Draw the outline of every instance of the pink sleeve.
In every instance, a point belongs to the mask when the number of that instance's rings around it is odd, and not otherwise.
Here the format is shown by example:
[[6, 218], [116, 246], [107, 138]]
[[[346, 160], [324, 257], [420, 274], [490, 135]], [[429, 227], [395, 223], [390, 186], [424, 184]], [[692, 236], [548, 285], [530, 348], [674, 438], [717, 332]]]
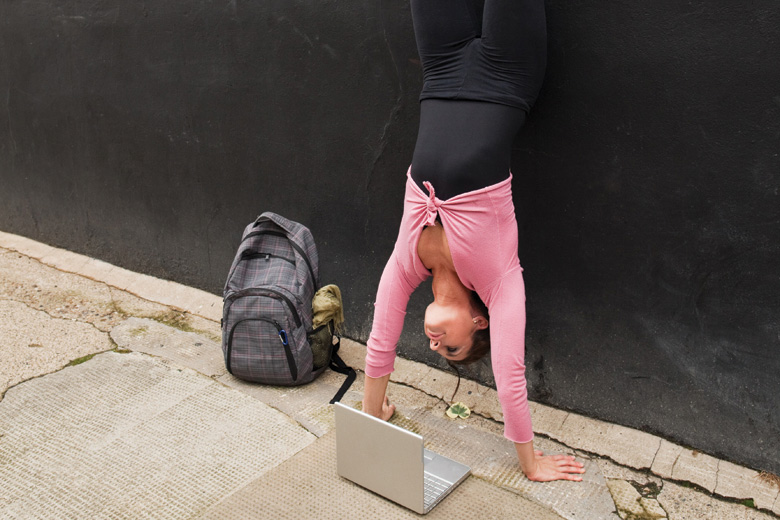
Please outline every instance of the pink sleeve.
[[408, 302], [412, 293], [423, 280], [415, 274], [412, 268], [405, 270], [398, 263], [398, 250], [394, 250], [384, 269], [377, 292], [372, 328], [367, 345], [366, 364], [365, 373], [370, 377], [376, 378], [385, 376], [393, 371], [397, 343], [401, 335]]
[[499, 399], [503, 411], [505, 426], [504, 434], [507, 439], [520, 443], [532, 441], [534, 437], [527, 397], [524, 356], [526, 315], [525, 310], [525, 293], [522, 270], [519, 265], [491, 287], [483, 298], [489, 309], [492, 365]]

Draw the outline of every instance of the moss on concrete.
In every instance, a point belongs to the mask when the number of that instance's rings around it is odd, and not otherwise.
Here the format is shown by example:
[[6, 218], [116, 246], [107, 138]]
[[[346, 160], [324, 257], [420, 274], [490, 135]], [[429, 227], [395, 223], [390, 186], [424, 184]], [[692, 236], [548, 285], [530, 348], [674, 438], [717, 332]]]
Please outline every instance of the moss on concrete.
[[76, 366], [81, 364], [92, 359], [98, 353], [95, 353], [77, 358], [69, 362], [66, 366]]

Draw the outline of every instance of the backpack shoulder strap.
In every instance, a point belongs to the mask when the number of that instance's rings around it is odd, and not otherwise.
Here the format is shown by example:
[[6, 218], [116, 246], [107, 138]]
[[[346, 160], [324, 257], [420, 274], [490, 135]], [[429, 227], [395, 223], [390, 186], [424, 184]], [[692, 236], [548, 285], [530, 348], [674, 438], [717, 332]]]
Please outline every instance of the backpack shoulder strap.
[[338, 356], [337, 352], [340, 346], [340, 336], [334, 346], [334, 348], [330, 364], [330, 368], [336, 372], [346, 375], [348, 376], [334, 397], [330, 400], [330, 405], [340, 401], [356, 379], [356, 373], [354, 369], [346, 365], [346, 363]]

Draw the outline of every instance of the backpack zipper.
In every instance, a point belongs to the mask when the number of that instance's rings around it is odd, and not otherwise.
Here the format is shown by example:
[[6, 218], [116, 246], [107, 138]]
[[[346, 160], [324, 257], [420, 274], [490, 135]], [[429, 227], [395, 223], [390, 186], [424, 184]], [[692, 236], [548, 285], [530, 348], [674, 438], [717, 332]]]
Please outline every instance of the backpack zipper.
[[256, 258], [261, 257], [272, 258], [276, 258], [284, 260], [295, 266], [295, 261], [282, 256], [269, 253], [262, 253], [249, 249], [247, 249], [241, 253], [241, 255], [238, 260], [235, 264], [231, 269], [228, 275], [227, 280], [227, 285], [232, 279], [235, 272], [241, 262], [248, 259]]
[[280, 339], [284, 348], [285, 354], [293, 381], [297, 381], [297, 368], [294, 357], [289, 345], [289, 339], [285, 330], [274, 320], [261, 317], [259, 318], [248, 318], [240, 320], [235, 323], [229, 334], [227, 350], [227, 358], [226, 367], [228, 372], [232, 374], [232, 357], [231, 359], [233, 338], [235, 331], [240, 323], [250, 321], [260, 321], [275, 325]]
[[307, 255], [302, 248], [291, 239], [287, 233], [267, 230], [263, 231], [257, 231], [251, 232], [242, 239], [241, 243], [252, 237], [266, 234], [274, 236], [286, 238], [294, 249], [301, 255], [307, 265], [315, 291], [317, 282], [312, 265]]
[[232, 294], [225, 298], [225, 302], [229, 301], [233, 302], [241, 297], [255, 295], [263, 295], [259, 293], [265, 292], [270, 293], [277, 297], [269, 296], [275, 299], [284, 301], [290, 310], [295, 322], [296, 326], [300, 327], [302, 324], [300, 317], [294, 304], [288, 297], [281, 292], [270, 288], [246, 288], [248, 289], [243, 289]]
[[295, 264], [293, 261], [283, 256], [270, 253], [266, 253], [250, 250], [245, 250], [242, 254], [239, 262], [244, 260], [260, 258], [264, 258], [267, 260], [271, 258], [275, 258], [283, 260], [293, 265]]

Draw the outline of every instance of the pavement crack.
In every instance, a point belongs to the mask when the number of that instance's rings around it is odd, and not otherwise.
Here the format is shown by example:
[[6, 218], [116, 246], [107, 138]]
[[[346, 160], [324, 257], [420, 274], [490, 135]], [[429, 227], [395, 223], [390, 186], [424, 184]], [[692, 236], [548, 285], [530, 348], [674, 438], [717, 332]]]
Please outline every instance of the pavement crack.
[[0, 403], [8, 391], [30, 381], [31, 381], [55, 374], [67, 368], [75, 366], [89, 361], [95, 357], [110, 352], [114, 352], [115, 348], [108, 349], [90, 354], [71, 360], [62, 366], [47, 372], [34, 375], [28, 377], [13, 384], [8, 386], [5, 390], [0, 390]]
[[55, 315], [50, 312], [43, 306], [37, 307], [32, 305], [26, 301], [3, 296], [0, 300], [7, 301], [11, 301], [23, 305], [31, 310], [44, 313], [52, 319], [57, 320], [71, 322], [76, 322], [91, 326], [93, 328], [97, 331], [103, 334], [108, 334], [108, 332], [100, 329], [92, 322], [81, 319]]
[[37, 308], [26, 301], [8, 297], [2, 297], [1, 299], [5, 301], [12, 301], [19, 304], [23, 305], [29, 309], [35, 311], [41, 312], [49, 316], [50, 318], [55, 319], [69, 321], [73, 321], [68, 318], [64, 318], [60, 316], [56, 316], [52, 314], [42, 306]]
[[[396, 385], [414, 390], [433, 398], [438, 399], [448, 406], [450, 405], [443, 399], [443, 396], [440, 396], [429, 393], [408, 383], [398, 381], [390, 380], [390, 382]], [[480, 414], [472, 410], [472, 413], [482, 416]], [[360, 371], [358, 368], [356, 371]]]
[[122, 309], [116, 301], [114, 297], [114, 290], [121, 290], [112, 286], [105, 282], [102, 282], [108, 289], [110, 301], [109, 305], [111, 309], [119, 314], [124, 317], [127, 317], [127, 313]]
[[675, 471], [676, 465], [678, 462], [681, 455], [682, 454], [678, 454], [677, 457], [676, 457], [671, 469], [670, 472], [671, 477], [674, 478]]
[[[591, 459], [602, 458], [610, 460], [616, 464], [622, 466], [619, 462], [600, 454], [571, 446], [563, 442], [556, 438], [544, 433], [534, 432], [534, 436], [553, 441], [570, 450], [578, 452], [586, 456]], [[451, 405], [441, 396], [435, 395], [427, 392], [410, 384], [391, 380], [393, 384], [414, 390], [433, 398], [437, 399], [449, 407]], [[489, 422], [496, 424], [505, 424], [501, 421], [499, 421], [492, 417], [475, 410], [471, 410], [471, 414]]]
[[[611, 458], [594, 452], [571, 446], [548, 434], [538, 432], [534, 432], [534, 435], [545, 439], [553, 441], [561, 445], [570, 450], [579, 452], [591, 458], [602, 458], [610, 460], [616, 464], [623, 466], [623, 465]], [[408, 383], [390, 380], [393, 384], [414, 390], [433, 398], [437, 399], [449, 407], [451, 405], [441, 396], [432, 394], [414, 386]], [[497, 424], [504, 424], [504, 423], [477, 410], [472, 409], [471, 414], [487, 421]], [[571, 414], [567, 414], [566, 418], [562, 424], [566, 421]]]
[[659, 439], [659, 444], [657, 449], [655, 453], [649, 469], [652, 471], [653, 466], [654, 467], [656, 459], [661, 449], [662, 442]]
[[722, 461], [718, 460], [715, 475], [716, 479], [715, 485], [713, 489], [713, 493], [714, 492], [719, 489], [720, 469], [721, 462]]
[[563, 430], [564, 428], [564, 426], [571, 415], [571, 413], [567, 413], [564, 419], [561, 424], [560, 429]]

